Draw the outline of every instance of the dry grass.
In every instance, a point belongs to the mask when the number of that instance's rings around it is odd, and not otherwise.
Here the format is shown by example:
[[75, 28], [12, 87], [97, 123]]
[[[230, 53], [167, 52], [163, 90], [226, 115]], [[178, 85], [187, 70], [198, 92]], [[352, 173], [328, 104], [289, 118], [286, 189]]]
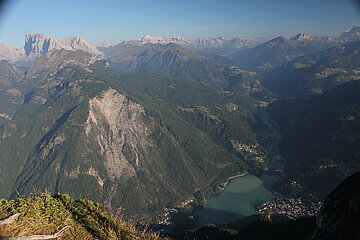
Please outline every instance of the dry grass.
[[149, 233], [146, 231], [138, 231], [135, 226], [126, 222], [119, 218], [107, 213], [102, 205], [85, 199], [72, 199], [69, 195], [59, 194], [54, 195], [46, 194], [41, 194], [26, 198], [21, 198], [17, 200], [5, 201], [7, 200], [0, 200], [0, 219], [4, 219], [13, 214], [18, 213], [22, 213], [15, 223], [0, 226], [0, 237], [20, 237], [34, 235], [50, 235], [56, 233], [65, 226], [71, 226], [57, 239], [78, 239], [85, 240], [102, 239], [106, 240], [119, 239], [140, 239], [161, 239], [160, 235], [153, 233]]

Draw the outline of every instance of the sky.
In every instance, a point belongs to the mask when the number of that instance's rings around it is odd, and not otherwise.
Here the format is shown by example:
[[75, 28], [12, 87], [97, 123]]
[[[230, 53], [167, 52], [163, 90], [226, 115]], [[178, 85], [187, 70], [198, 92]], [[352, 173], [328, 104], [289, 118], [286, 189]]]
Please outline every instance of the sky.
[[360, 23], [360, 6], [353, 0], [224, 0], [85, 0], [7, 0], [0, 11], [0, 42], [15, 47], [22, 47], [24, 43], [24, 34], [29, 33], [43, 33], [50, 36], [61, 38], [73, 36], [81, 36], [90, 42], [97, 43], [108, 41], [116, 42], [129, 39], [139, 38], [146, 34], [161, 36], [181, 36], [191, 40], [200, 37], [259, 37], [272, 38], [280, 35], [290, 37], [302, 32], [314, 35], [335, 35]]

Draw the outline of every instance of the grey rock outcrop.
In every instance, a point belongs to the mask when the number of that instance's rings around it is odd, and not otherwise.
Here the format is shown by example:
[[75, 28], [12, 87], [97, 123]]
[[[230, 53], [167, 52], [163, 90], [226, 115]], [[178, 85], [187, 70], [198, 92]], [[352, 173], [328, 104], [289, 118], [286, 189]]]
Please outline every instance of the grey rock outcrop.
[[36, 59], [41, 56], [46, 54], [51, 51], [63, 49], [72, 51], [81, 50], [95, 56], [101, 56], [102, 54], [97, 48], [97, 47], [89, 43], [81, 37], [77, 36], [61, 39], [56, 38], [44, 35], [45, 34], [25, 34], [25, 44], [23, 48], [14, 48], [5, 44], [0, 43], [0, 60], [6, 60], [10, 62], [15, 63], [18, 65], [27, 66], [31, 65], [34, 61]]
[[24, 48], [26, 56], [34, 56], [43, 55], [52, 50], [57, 50], [62, 49], [75, 51], [76, 50], [82, 50], [89, 53], [93, 55], [101, 55], [101, 53], [96, 47], [89, 43], [85, 40], [78, 36], [61, 39], [56, 38], [47, 36], [43, 34], [25, 34], [25, 44]]

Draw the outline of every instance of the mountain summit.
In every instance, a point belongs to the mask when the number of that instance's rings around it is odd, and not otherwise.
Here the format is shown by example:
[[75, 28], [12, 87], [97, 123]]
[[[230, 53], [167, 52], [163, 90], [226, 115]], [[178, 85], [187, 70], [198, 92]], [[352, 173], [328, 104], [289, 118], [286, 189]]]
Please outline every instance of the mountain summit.
[[132, 40], [139, 44], [152, 43], [152, 44], [159, 43], [163, 44], [174, 43], [181, 44], [185, 44], [188, 42], [182, 37], [161, 37], [150, 35], [146, 35], [142, 37], [143, 38]]
[[336, 42], [341, 41], [341, 40], [335, 37], [329, 36], [314, 36], [304, 33], [300, 33], [295, 36], [289, 39], [292, 40], [309, 41], [313, 41], [330, 42]]
[[0, 60], [8, 60], [12, 62], [13, 62], [17, 61], [20, 57], [24, 57], [24, 52], [23, 48], [17, 48], [19, 49], [12, 48], [12, 47], [2, 43], [0, 43]]
[[282, 36], [280, 36], [278, 37], [273, 39], [263, 44], [265, 45], [262, 45], [266, 48], [279, 48], [284, 49], [289, 48], [293, 46], [292, 41]]
[[340, 35], [340, 39], [347, 40], [359, 40], [360, 38], [360, 25], [356, 25], [350, 30], [348, 30], [344, 32]]
[[47, 36], [43, 34], [39, 33], [34, 34], [30, 33], [25, 35], [25, 45], [24, 47], [26, 56], [33, 56], [42, 55], [52, 50], [66, 49], [67, 50], [82, 50], [90, 53], [94, 55], [101, 55], [100, 51], [96, 47], [89, 43], [85, 40], [78, 36], [61, 39], [56, 38]]

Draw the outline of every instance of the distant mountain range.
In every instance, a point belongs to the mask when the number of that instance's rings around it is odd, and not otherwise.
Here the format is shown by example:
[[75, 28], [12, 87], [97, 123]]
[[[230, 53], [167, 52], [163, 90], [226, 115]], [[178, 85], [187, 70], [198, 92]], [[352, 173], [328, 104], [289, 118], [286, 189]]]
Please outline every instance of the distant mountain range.
[[[38, 57], [52, 50], [66, 49], [67, 50], [82, 50], [94, 55], [103, 55], [103, 52], [109, 52], [108, 48], [113, 48], [118, 45], [124, 45], [128, 44], [141, 46], [147, 44], [165, 44], [174, 43], [201, 55], [208, 56], [214, 55], [229, 56], [240, 64], [243, 63], [242, 59], [250, 57], [249, 61], [253, 65], [263, 65], [267, 62], [258, 62], [255, 58], [262, 58], [268, 55], [274, 54], [274, 62], [277, 64], [300, 54], [305, 54], [310, 52], [309, 48], [313, 46], [327, 43], [327, 46], [337, 43], [342, 43], [346, 41], [352, 41], [360, 39], [360, 27], [357, 25], [350, 30], [344, 32], [339, 37], [327, 36], [322, 37], [316, 36], [311, 36], [303, 32], [289, 39], [292, 42], [302, 42], [294, 45], [300, 46], [283, 46], [289, 44], [289, 42], [285, 43], [283, 38], [282, 43], [276, 38], [265, 44], [265, 48], [258, 46], [256, 49], [249, 52], [240, 50], [253, 48], [260, 44], [265, 42], [266, 39], [261, 37], [253, 38], [227, 38], [221, 37], [213, 38], [209, 37], [192, 40], [188, 40], [182, 37], [162, 37], [147, 35], [138, 39], [128, 40], [117, 43], [106, 42], [102, 44], [92, 44], [78, 36], [60, 39], [39, 33], [35, 34], [30, 33], [25, 35], [25, 43], [23, 48], [16, 49], [1, 43], [0, 44], [0, 59], [4, 59], [20, 65], [29, 65]], [[273, 43], [277, 41], [281, 46], [279, 47], [285, 51], [284, 53], [276, 51], [275, 52], [269, 51], [266, 53], [257, 53], [269, 48], [276, 49]], [[290, 48], [292, 50], [285, 50]]]
[[[215, 53], [216, 51], [219, 53], [223, 50], [223, 54], [228, 50], [227, 55], [232, 51], [246, 48], [250, 48], [255, 46], [266, 41], [266, 38], [257, 37], [255, 38], [229, 38], [219, 37], [215, 38], [211, 37], [200, 38], [193, 40], [188, 40], [182, 37], [161, 37], [149, 35], [145, 35], [144, 37], [137, 39], [123, 41], [118, 44], [123, 44], [127, 43], [140, 45], [148, 43], [156, 44], [157, 43], [162, 44], [166, 44], [173, 43], [178, 44], [185, 48], [202, 53]], [[309, 41], [332, 42], [343, 42], [349, 40], [360, 40], [360, 25], [355, 25], [351, 30], [347, 30], [343, 32], [340, 36], [312, 36], [308, 34], [304, 33], [300, 33], [289, 39], [292, 40]], [[115, 46], [116, 44], [107, 42], [99, 46], [104, 47]]]
[[43, 34], [25, 34], [25, 44], [24, 48], [26, 56], [31, 56], [35, 55], [36, 56], [43, 55], [52, 50], [57, 50], [62, 49], [75, 51], [76, 50], [82, 50], [89, 53], [93, 55], [101, 55], [101, 52], [94, 46], [82, 38], [78, 36], [68, 38], [60, 39], [52, 37], [47, 36]]
[[20, 65], [27, 65], [31, 64], [34, 60], [42, 55], [47, 54], [49, 51], [63, 49], [75, 51], [76, 50], [82, 50], [91, 54], [96, 55], [100, 55], [102, 54], [96, 47], [80, 37], [77, 36], [68, 38], [60, 39], [54, 37], [50, 37], [43, 34], [25, 34], [25, 43], [24, 48], [20, 48], [16, 49], [5, 45], [0, 43], [0, 59], [8, 60], [12, 62], [16, 63]]
[[186, 49], [177, 44], [172, 43], [166, 44], [155, 44], [147, 43], [142, 45], [127, 43], [122, 43], [115, 46], [104, 49], [102, 49], [105, 56], [109, 61], [111, 66], [118, 71], [129, 72], [138, 72], [149, 71], [158, 74], [192, 80], [212, 86], [221, 89], [225, 88], [228, 85], [225, 74], [223, 72], [223, 66], [213, 59], [201, 56]]
[[210, 55], [213, 54], [219, 54], [221, 55], [228, 54], [237, 50], [245, 48], [252, 47], [266, 40], [260, 37], [256, 38], [235, 38], [229, 39], [222, 37], [213, 38], [209, 37], [205, 38], [200, 38], [193, 40], [188, 40], [182, 37], [161, 37], [149, 35], [145, 35], [144, 37], [137, 39], [123, 41], [116, 44], [112, 43], [108, 43], [100, 44], [99, 47], [112, 47], [116, 45], [132, 44], [133, 45], [143, 45], [148, 43], [155, 44], [167, 44], [172, 43], [180, 45], [186, 49], [194, 51], [198, 53]]
[[343, 33], [339, 36], [313, 36], [303, 33], [298, 34], [290, 39], [280, 36], [257, 46], [252, 48], [241, 49], [228, 56], [231, 59], [238, 64], [253, 70], [266, 71], [273, 69], [298, 57], [314, 53], [331, 47], [338, 46], [350, 41], [360, 40], [360, 26], [356, 25], [350, 30]]
[[331, 42], [335, 42], [340, 41], [342, 40], [336, 37], [328, 36], [312, 36], [308, 34], [304, 33], [300, 33], [295, 36], [289, 39], [292, 40], [310, 41], [314, 41]]
[[[310, 40], [306, 38], [301, 38], [299, 37], [291, 39], [288, 39], [282, 36], [280, 36], [269, 41], [259, 45], [253, 48], [244, 49], [236, 52], [229, 56], [232, 60], [242, 66], [245, 66], [251, 69], [262, 71], [266, 71], [277, 67], [292, 60], [292, 59], [326, 49], [333, 46], [341, 45], [344, 42], [337, 41]], [[315, 39], [317, 38], [309, 37], [311, 39]]]
[[304, 33], [300, 33], [290, 39], [290, 40], [294, 40], [313, 41], [332, 42], [342, 42], [347, 41], [360, 40], [360, 25], [354, 25], [352, 29], [348, 30], [345, 30], [341, 35], [337, 36], [312, 36], [308, 34]]
[[278, 68], [271, 71], [265, 75], [263, 84], [281, 97], [291, 97], [302, 96], [310, 94], [317, 94], [325, 92], [347, 81], [358, 80], [360, 79], [360, 51], [360, 41], [355, 41], [346, 43], [340, 46], [330, 48], [300, 57], [294, 59], [288, 63], [284, 64]]
[[355, 25], [352, 29], [348, 30], [347, 30], [341, 34], [339, 38], [343, 40], [359, 40], [360, 38], [360, 25]]
[[[158, 37], [149, 35], [145, 35], [143, 38], [125, 41], [116, 44], [109, 42], [97, 45], [91, 44], [82, 38], [77, 36], [68, 38], [60, 39], [42, 34], [26, 34], [24, 48], [13, 48], [4, 44], [0, 43], [0, 58], [20, 65], [29, 66], [36, 58], [49, 52], [49, 51], [63, 49], [75, 51], [76, 50], [82, 50], [96, 56], [112, 57], [119, 52], [118, 48], [127, 48], [127, 52], [134, 55], [146, 46], [148, 47], [152, 44], [158, 44], [163, 45], [172, 44], [176, 44], [188, 50], [201, 54], [207, 55], [218, 54], [223, 55], [240, 49], [254, 46], [262, 40], [256, 39], [242, 39], [236, 38], [232, 39], [218, 38], [206, 38], [190, 41], [180, 37]], [[134, 49], [134, 52], [130, 53], [130, 49]], [[116, 53], [109, 53], [113, 50]]]
[[0, 43], [0, 59], [3, 60], [7, 60], [11, 62], [16, 62], [20, 60], [21, 59], [25, 59], [25, 52], [24, 48], [19, 48], [17, 49], [2, 43]]

